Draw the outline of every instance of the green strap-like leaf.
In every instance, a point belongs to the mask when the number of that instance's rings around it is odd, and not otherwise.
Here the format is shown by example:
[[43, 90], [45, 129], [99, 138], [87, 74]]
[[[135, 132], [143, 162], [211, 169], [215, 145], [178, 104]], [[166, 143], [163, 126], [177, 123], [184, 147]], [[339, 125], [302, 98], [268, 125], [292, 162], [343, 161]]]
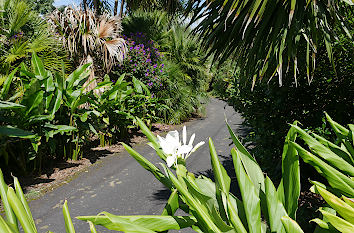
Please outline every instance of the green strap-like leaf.
[[272, 232], [283, 233], [285, 233], [285, 230], [282, 224], [281, 219], [283, 216], [288, 216], [288, 215], [282, 203], [278, 198], [278, 195], [273, 183], [272, 182], [269, 177], [266, 177], [265, 186], [266, 184], [266, 195], [268, 211], [269, 219], [269, 225]]
[[319, 193], [330, 206], [337, 211], [339, 215], [340, 215], [347, 221], [352, 224], [354, 224], [354, 208], [353, 208], [345, 202], [331, 193], [319, 186], [316, 186], [316, 188]]
[[122, 143], [124, 147], [131, 156], [144, 168], [148, 171], [152, 173], [156, 178], [168, 188], [170, 189], [172, 188], [172, 184], [170, 180], [154, 165], [150, 162], [144, 157], [127, 145], [123, 143]]
[[7, 197], [12, 208], [23, 229], [25, 233], [37, 233], [37, 231], [35, 227], [33, 225], [21, 201], [20, 201], [15, 193], [15, 191], [10, 187], [7, 192]]
[[35, 227], [36, 229], [35, 223], [33, 219], [33, 217], [28, 204], [25, 197], [19, 182], [17, 178], [15, 176], [14, 178], [14, 185], [16, 192], [17, 197], [18, 197], [22, 204], [31, 223], [34, 229]]
[[261, 216], [260, 199], [257, 193], [257, 189], [252, 182], [250, 178], [247, 174], [242, 164], [240, 152], [233, 149], [231, 151], [236, 175], [241, 194], [244, 207], [247, 219], [249, 233], [257, 233], [261, 232]]
[[318, 155], [322, 158], [328, 163], [340, 170], [351, 176], [354, 176], [354, 167], [342, 158], [333, 152], [327, 147], [322, 144], [303, 130], [299, 127], [295, 125], [291, 126], [296, 130], [298, 134], [305, 142], [310, 148], [312, 152]]
[[320, 174], [326, 178], [331, 186], [349, 196], [354, 196], [354, 181], [336, 169], [326, 163], [322, 160], [304, 149], [296, 143], [291, 142], [295, 147], [298, 151], [304, 162], [308, 163], [314, 167]]
[[0, 195], [7, 220], [10, 224], [14, 226], [14, 227], [17, 231], [15, 232], [18, 232], [18, 223], [15, 214], [12, 209], [8, 199], [7, 196], [8, 187], [5, 182], [4, 179], [2, 172], [0, 168]]
[[13, 79], [16, 73], [18, 68], [15, 68], [7, 77], [3, 84], [3, 86], [0, 92], [0, 99], [4, 100], [5, 99], [6, 99], [8, 93]]
[[239, 152], [239, 154], [242, 158], [242, 160], [243, 164], [248, 176], [249, 176], [254, 185], [264, 191], [264, 176], [262, 170], [259, 166], [256, 161], [253, 157], [241, 143], [237, 137], [232, 130], [229, 124], [226, 122], [230, 135], [235, 145]]
[[282, 223], [286, 231], [286, 233], [303, 233], [303, 231], [299, 225], [294, 220], [287, 216], [285, 216], [281, 218]]
[[299, 157], [296, 149], [289, 144], [290, 141], [295, 141], [296, 137], [296, 131], [291, 127], [286, 137], [283, 149], [282, 158], [282, 182], [284, 193], [284, 206], [288, 214], [291, 218], [296, 219], [296, 211], [298, 207], [298, 199], [300, 195], [300, 174]]
[[67, 200], [65, 200], [63, 207], [63, 213], [65, 224], [66, 233], [75, 233], [75, 229], [73, 225], [72, 220], [70, 216], [70, 214], [67, 203]]
[[330, 223], [338, 230], [343, 233], [352, 233], [354, 228], [354, 225], [337, 216], [326, 211], [320, 209], [320, 211], [322, 214], [327, 220]]

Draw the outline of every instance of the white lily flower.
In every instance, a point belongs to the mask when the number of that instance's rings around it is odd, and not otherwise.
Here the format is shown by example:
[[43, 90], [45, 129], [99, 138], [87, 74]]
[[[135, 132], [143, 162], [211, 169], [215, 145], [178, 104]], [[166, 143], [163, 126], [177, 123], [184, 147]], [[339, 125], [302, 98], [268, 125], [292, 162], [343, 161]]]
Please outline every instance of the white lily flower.
[[205, 143], [204, 141], [200, 142], [194, 147], [193, 148], [193, 143], [195, 138], [195, 134], [192, 135], [187, 145], [187, 133], [186, 126], [183, 127], [182, 136], [182, 144], [179, 139], [179, 135], [178, 131], [175, 130], [168, 133], [165, 138], [163, 138], [159, 136], [157, 136], [158, 142], [160, 146], [164, 153], [168, 155], [166, 159], [167, 166], [170, 167], [177, 164], [177, 159], [179, 158], [186, 159], [194, 152], [199, 148]]

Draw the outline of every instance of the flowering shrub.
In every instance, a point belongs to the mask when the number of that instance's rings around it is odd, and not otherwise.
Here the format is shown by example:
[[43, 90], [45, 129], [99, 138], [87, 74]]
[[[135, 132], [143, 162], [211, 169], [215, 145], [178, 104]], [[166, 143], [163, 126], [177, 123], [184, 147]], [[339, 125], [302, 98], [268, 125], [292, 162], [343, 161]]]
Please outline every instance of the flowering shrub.
[[134, 77], [140, 80], [146, 85], [147, 85], [152, 92], [156, 92], [162, 89], [164, 85], [161, 78], [164, 72], [164, 64], [162, 63], [162, 59], [163, 55], [159, 52], [154, 43], [154, 41], [147, 39], [143, 33], [140, 32], [136, 33], [131, 33], [129, 37], [125, 35], [122, 36], [126, 40], [128, 49], [128, 55], [124, 60], [123, 64], [118, 65], [118, 69], [115, 70], [120, 74], [126, 73], [126, 77], [130, 78]]

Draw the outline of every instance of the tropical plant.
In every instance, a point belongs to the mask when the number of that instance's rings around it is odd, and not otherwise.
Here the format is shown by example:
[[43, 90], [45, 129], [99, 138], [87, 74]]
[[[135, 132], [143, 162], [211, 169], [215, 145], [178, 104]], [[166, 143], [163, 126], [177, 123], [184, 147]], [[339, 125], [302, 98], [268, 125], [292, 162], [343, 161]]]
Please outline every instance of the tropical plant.
[[140, 33], [142, 32], [136, 32], [138, 33], [132, 34], [128, 37], [124, 35], [123, 36], [127, 43], [128, 49], [127, 57], [122, 64], [118, 65], [118, 66], [115, 70], [116, 73], [120, 74], [126, 74], [126, 78], [131, 81], [133, 76], [138, 79], [148, 86], [152, 93], [156, 93], [163, 88], [163, 84], [161, 78], [163, 72], [164, 66], [162, 62], [162, 56], [158, 50], [154, 45], [154, 41], [147, 39], [145, 34]]
[[[214, 1], [190, 0], [188, 9], [194, 13], [190, 24], [197, 23], [194, 32], [198, 34], [206, 48], [210, 48], [209, 53], [214, 55], [214, 60], [223, 61], [230, 57], [240, 66], [241, 77], [255, 85], [256, 81], [264, 79], [268, 80], [277, 75], [279, 86], [283, 85], [283, 78], [286, 73], [294, 77], [294, 81], [297, 82], [298, 67], [306, 67], [308, 82], [312, 81], [315, 65], [317, 49], [321, 43], [325, 43], [329, 59], [333, 63], [332, 43], [337, 40], [336, 32], [334, 28], [337, 24], [351, 38], [346, 26], [345, 12], [352, 11], [353, 0], [333, 1], [298, 1], [294, 0], [284, 1], [240, 1], [236, 0], [228, 1], [218, 0]], [[301, 56], [305, 59], [300, 60]]]
[[[0, 75], [7, 75], [22, 62], [30, 63], [31, 54], [35, 52], [41, 57], [46, 58], [44, 64], [47, 69], [52, 70], [61, 70], [62, 64], [67, 56], [57, 44], [57, 40], [53, 37], [49, 30], [47, 23], [43, 19], [37, 12], [33, 11], [31, 5], [25, 0], [3, 0], [0, 4], [0, 66], [1, 68]], [[67, 66], [67, 62], [64, 62]]]
[[[208, 65], [207, 61], [203, 60], [204, 55], [204, 51], [199, 49], [199, 43], [194, 37], [190, 36], [189, 32], [185, 27], [183, 22], [177, 18], [174, 18], [162, 11], [145, 11], [139, 10], [125, 17], [123, 21], [123, 30], [126, 35], [135, 34], [141, 32], [147, 42], [151, 40], [159, 55], [163, 55], [162, 61], [156, 63], [158, 69], [160, 64], [163, 69], [159, 69], [159, 80], [161, 80], [163, 86], [156, 92], [154, 91], [155, 96], [165, 101], [170, 110], [161, 112], [161, 116], [166, 121], [172, 123], [179, 123], [192, 116], [193, 113], [202, 113], [202, 109], [201, 102], [207, 97], [206, 92], [208, 85], [209, 75], [207, 69]], [[143, 82], [147, 85], [149, 83]]]
[[317, 223], [318, 227], [315, 232], [338, 232], [349, 233], [353, 231], [354, 227], [354, 203], [353, 199], [345, 196], [341, 196], [341, 198], [339, 198], [330, 192], [318, 185], [314, 185], [313, 191], [321, 195], [326, 202], [330, 206], [324, 207], [319, 209], [323, 218], [316, 218], [310, 221]]
[[[19, 182], [15, 176], [14, 179], [14, 188], [7, 186], [4, 180], [3, 174], [0, 168], [0, 198], [5, 212], [6, 220], [0, 214], [0, 231], [3, 233], [19, 233], [21, 229], [18, 224], [20, 223], [22, 230], [26, 233], [37, 233], [38, 231], [34, 220], [28, 204]], [[63, 215], [65, 223], [65, 228], [67, 233], [75, 233], [75, 229], [72, 222], [68, 208], [67, 201], [65, 201], [63, 207]], [[96, 229], [91, 222], [87, 222], [91, 225], [90, 226], [91, 233], [96, 233]]]
[[[68, 50], [75, 65], [76, 66], [87, 63], [92, 63], [92, 72], [88, 81], [94, 80], [95, 72], [97, 76], [102, 78], [106, 72], [107, 74], [115, 64], [122, 62], [126, 52], [125, 40], [120, 37], [121, 27], [120, 21], [118, 18], [104, 14], [100, 16], [96, 16], [92, 10], [88, 9], [86, 11], [68, 6], [63, 12], [56, 10], [49, 17], [49, 22], [51, 23], [53, 32], [55, 32], [64, 45]], [[89, 89], [92, 89], [98, 84], [94, 81]]]
[[[42, 166], [43, 156], [57, 155], [60, 153], [54, 153], [57, 149], [67, 151], [63, 154], [73, 159], [78, 159], [79, 143], [78, 139], [82, 134], [82, 127], [75, 135], [74, 133], [79, 127], [76, 120], [86, 111], [78, 107], [90, 100], [91, 92], [84, 93], [85, 86], [83, 85], [89, 76], [88, 65], [81, 66], [66, 78], [65, 74], [57, 72], [53, 75], [50, 71], [46, 70], [40, 58], [33, 54], [32, 59], [32, 70], [28, 68], [23, 64], [20, 70], [22, 86], [20, 96], [17, 92], [14, 96], [8, 95], [11, 82], [18, 70], [14, 70], [9, 76], [1, 90], [1, 118], [0, 135], [2, 141], [1, 146], [2, 150], [1, 154], [7, 165], [9, 160], [19, 166], [23, 172], [28, 172], [27, 163], [34, 163], [34, 170], [40, 171]], [[28, 143], [32, 143], [33, 150], [28, 151]], [[63, 134], [69, 135], [66, 138]], [[59, 138], [57, 134], [62, 134]], [[73, 142], [75, 149], [72, 145]]]
[[311, 220], [317, 224], [317, 228], [315, 232], [352, 232], [354, 225], [354, 204], [353, 200], [354, 194], [354, 184], [353, 180], [354, 174], [354, 162], [353, 158], [354, 152], [353, 147], [354, 131], [354, 126], [350, 123], [348, 129], [334, 121], [326, 113], [326, 118], [337, 137], [334, 143], [317, 134], [305, 131], [298, 126], [292, 126], [292, 130], [305, 142], [309, 149], [305, 149], [296, 142], [289, 142], [298, 152], [303, 161], [311, 165], [327, 180], [328, 184], [324, 184], [317, 181], [311, 181], [312, 184], [311, 191], [322, 196], [328, 205], [320, 208], [322, 219], [318, 218]]
[[[291, 143], [298, 152], [300, 157], [307, 163], [311, 165], [317, 170], [319, 174], [326, 178], [330, 187], [329, 190], [338, 195], [345, 195], [350, 198], [354, 198], [354, 182], [352, 178], [354, 177], [354, 132], [354, 125], [349, 124], [349, 129], [346, 128], [334, 121], [326, 114], [327, 120], [337, 136], [336, 142], [332, 142], [314, 133], [310, 133], [305, 131], [298, 126], [292, 126], [292, 128], [296, 133], [305, 143], [309, 147], [309, 151], [305, 149], [297, 143], [291, 141]], [[326, 186], [318, 182], [315, 182], [322, 187]]]
[[[231, 179], [219, 160], [212, 140], [209, 139], [211, 161], [215, 182], [204, 176], [195, 177], [193, 173], [187, 172], [185, 160], [203, 143], [199, 143], [193, 148], [194, 134], [187, 145], [187, 133], [184, 127], [181, 144], [177, 131], [169, 132], [165, 139], [160, 137], [156, 138], [141, 120], [136, 119], [143, 133], [148, 137], [151, 145], [162, 160], [166, 161], [168, 166], [177, 171], [175, 175], [166, 165], [162, 164], [165, 174], [141, 155], [124, 143], [126, 149], [137, 162], [150, 172], [164, 185], [171, 190], [171, 194], [161, 216], [117, 216], [104, 212], [97, 216], [82, 216], [77, 219], [92, 221], [94, 224], [106, 226], [108, 229], [129, 232], [157, 232], [191, 227], [198, 232], [268, 232], [303, 232], [292, 218], [296, 217], [297, 202], [300, 192], [299, 162], [297, 158], [297, 153], [289, 142], [295, 138], [294, 130], [290, 130], [285, 143], [283, 154], [283, 178], [277, 190], [269, 177], [265, 177], [261, 169], [253, 158], [241, 144], [229, 126], [228, 127], [235, 146], [231, 151], [240, 193], [242, 200], [230, 192]], [[178, 208], [184, 211], [190, 216], [174, 216]]]
[[31, 5], [33, 10], [43, 15], [49, 13], [55, 9], [54, 5], [53, 7], [54, 1], [55, 0], [28, 0], [29, 4]]

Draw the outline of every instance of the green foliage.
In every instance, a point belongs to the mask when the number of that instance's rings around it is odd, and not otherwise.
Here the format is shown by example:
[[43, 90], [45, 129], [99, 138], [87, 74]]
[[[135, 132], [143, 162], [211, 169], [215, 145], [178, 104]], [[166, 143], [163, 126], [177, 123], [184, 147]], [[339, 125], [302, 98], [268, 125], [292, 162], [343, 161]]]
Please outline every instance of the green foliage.
[[32, 9], [32, 5], [25, 0], [5, 0], [1, 2], [0, 9], [0, 60], [1, 74], [7, 75], [22, 62], [26, 62], [29, 65], [31, 54], [34, 52], [45, 59], [45, 68], [52, 70], [60, 70], [62, 61], [66, 58], [65, 54], [55, 40], [49, 31], [48, 25], [42, 17], [40, 17], [38, 13]]
[[43, 15], [49, 13], [55, 9], [54, 5], [53, 7], [54, 0], [28, 0], [29, 4], [32, 5], [32, 9], [37, 12]]
[[[50, 162], [55, 159], [79, 159], [82, 155], [82, 146], [89, 142], [95, 134], [100, 138], [102, 146], [108, 145], [128, 136], [129, 129], [134, 128], [134, 117], [140, 117], [149, 125], [159, 120], [160, 112], [169, 110], [162, 100], [154, 96], [143, 82], [133, 77], [130, 81], [126, 81], [123, 74], [117, 81], [112, 82], [108, 76], [92, 90], [86, 92], [86, 87], [96, 79], [88, 81], [90, 74], [90, 64], [83, 65], [67, 76], [64, 72], [57, 72], [53, 73], [45, 69], [41, 59], [33, 53], [31, 70], [22, 64], [20, 69], [15, 69], [8, 77], [0, 90], [1, 99], [0, 104], [0, 137], [1, 143], [0, 150], [1, 168], [9, 167], [10, 171], [22, 173], [36, 172], [40, 173], [44, 161]], [[11, 93], [9, 87], [13, 79], [19, 79], [21, 84], [21, 95]], [[100, 94], [95, 94], [97, 90], [105, 90]]]
[[183, 22], [177, 18], [174, 18], [163, 12], [159, 11], [137, 11], [124, 18], [122, 23], [124, 34], [128, 35], [137, 33], [141, 33], [146, 36], [146, 40], [152, 40], [156, 49], [164, 56], [161, 62], [164, 67], [159, 75], [159, 79], [163, 85], [154, 95], [163, 100], [170, 110], [162, 111], [160, 116], [168, 122], [175, 123], [179, 123], [188, 118], [194, 113], [201, 111], [201, 103], [206, 96], [206, 90], [208, 87], [209, 76], [208, 69], [208, 62], [203, 59], [205, 55], [204, 51], [199, 49], [200, 43], [191, 35]]
[[[3, 233], [19, 233], [21, 229], [21, 232], [30, 233], [36, 233], [38, 232], [28, 204], [26, 200], [18, 179], [14, 176], [14, 185], [15, 191], [12, 187], [8, 187], [5, 182], [2, 172], [0, 168], [0, 199], [4, 208], [5, 213], [6, 217], [5, 219], [0, 215], [0, 231]], [[63, 216], [64, 216], [66, 232], [69, 233], [75, 233], [75, 229], [74, 229], [68, 208], [67, 201], [65, 201], [63, 207]], [[90, 226], [92, 232], [96, 232], [94, 227]], [[18, 223], [20, 223], [21, 227], [19, 227]]]
[[[296, 222], [288, 216], [289, 211], [295, 215], [292, 206], [284, 203], [297, 203], [299, 195], [299, 184], [300, 178], [296, 169], [289, 169], [293, 167], [299, 168], [297, 153], [289, 143], [284, 148], [284, 178], [277, 190], [269, 177], [265, 177], [261, 169], [255, 160], [243, 146], [229, 127], [230, 133], [235, 145], [231, 152], [232, 156], [241, 199], [230, 193], [231, 179], [219, 160], [211, 138], [209, 142], [211, 161], [215, 182], [204, 176], [196, 177], [186, 169], [184, 161], [180, 161], [172, 168], [176, 170], [175, 174], [162, 163], [165, 174], [142, 156], [128, 146], [124, 145], [127, 150], [145, 169], [149, 171], [172, 192], [167, 204], [161, 216], [117, 216], [104, 212], [102, 216], [82, 216], [77, 218], [83, 220], [90, 220], [95, 224], [104, 226], [110, 229], [128, 232], [136, 231], [149, 232], [190, 227], [199, 232], [258, 232], [303, 232]], [[137, 119], [138, 124], [149, 139], [159, 156], [165, 161], [168, 156], [160, 149], [155, 137], [141, 120]], [[175, 216], [176, 209], [181, 209], [189, 215], [188, 219], [181, 220], [182, 216]], [[283, 191], [288, 188], [292, 191], [296, 191], [297, 195], [288, 195]], [[287, 141], [294, 140], [295, 136], [293, 129], [289, 134]], [[154, 225], [147, 221], [148, 219], [154, 219]], [[173, 219], [180, 219], [176, 225]], [[169, 219], [173, 222], [167, 222], [167, 215]]]
[[211, 2], [202, 0], [190, 0], [189, 5], [189, 10], [193, 15], [191, 22], [197, 24], [194, 30], [198, 34], [204, 45], [214, 57], [215, 61], [224, 61], [228, 58], [234, 59], [240, 69], [241, 78], [255, 84], [257, 80], [269, 80], [276, 75], [280, 86], [292, 80], [283, 80], [286, 74], [297, 83], [298, 68], [306, 67], [307, 80], [311, 83], [313, 71], [316, 65], [316, 53], [321, 44], [325, 44], [329, 59], [333, 64], [333, 53], [332, 48], [333, 44], [338, 38], [335, 30], [336, 24], [351, 40], [351, 35], [348, 30], [345, 12], [349, 12], [354, 4], [352, 0], [334, 1], [325, 1], [321, 0], [315, 1], [298, 0], [274, 1], [246, 0], [242, 1], [236, 0], [216, 0]]
[[[351, 77], [354, 69], [353, 57], [349, 51], [354, 51], [353, 42], [341, 33], [340, 40], [333, 48], [334, 64], [336, 68], [336, 73], [329, 66], [325, 46], [321, 45], [317, 50], [316, 61], [316, 67], [311, 84], [307, 83], [306, 71], [305, 67], [299, 67], [300, 73], [297, 78], [298, 83], [292, 82], [292, 77], [284, 76], [284, 80], [287, 80], [281, 88], [275, 83], [271, 82], [267, 84], [263, 83], [257, 84], [252, 91], [252, 82], [243, 83], [239, 78], [239, 70], [232, 65], [226, 64], [220, 67], [220, 70], [214, 71], [214, 93], [225, 98], [233, 105], [235, 109], [241, 113], [245, 120], [245, 124], [251, 127], [251, 133], [246, 140], [251, 141], [256, 145], [253, 152], [264, 169], [273, 177], [280, 173], [280, 159], [279, 155], [282, 147], [282, 138], [286, 135], [287, 129], [289, 124], [296, 120], [300, 122], [308, 128], [332, 138], [335, 135], [329, 130], [329, 126], [323, 118], [323, 111], [327, 112], [341, 123], [348, 123], [354, 118], [354, 110], [353, 106], [354, 92], [350, 90], [354, 89], [354, 83]], [[273, 165], [276, 160], [276, 166]]]

